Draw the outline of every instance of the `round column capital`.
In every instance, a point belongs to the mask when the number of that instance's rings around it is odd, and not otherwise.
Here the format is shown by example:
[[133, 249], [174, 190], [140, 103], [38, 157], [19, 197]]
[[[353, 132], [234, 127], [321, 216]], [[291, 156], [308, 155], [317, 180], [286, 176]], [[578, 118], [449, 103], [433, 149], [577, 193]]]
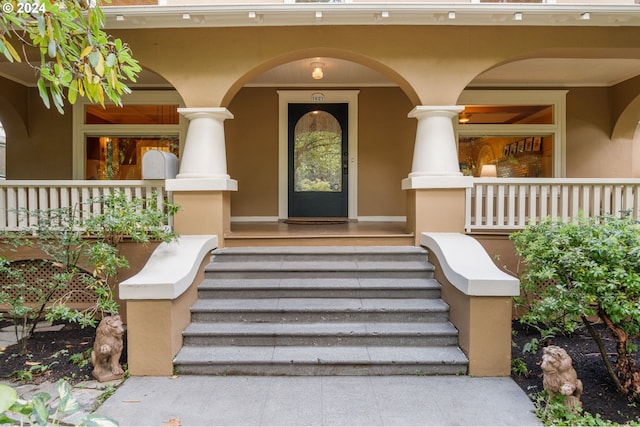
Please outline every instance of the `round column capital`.
[[201, 118], [212, 118], [218, 120], [233, 119], [234, 115], [225, 107], [190, 107], [188, 108], [178, 108], [177, 112], [185, 117], [190, 120]]
[[415, 118], [419, 119], [423, 117], [432, 116], [436, 116], [453, 117], [461, 112], [466, 108], [463, 106], [454, 105], [452, 106], [426, 106], [416, 106], [408, 115], [409, 118]]

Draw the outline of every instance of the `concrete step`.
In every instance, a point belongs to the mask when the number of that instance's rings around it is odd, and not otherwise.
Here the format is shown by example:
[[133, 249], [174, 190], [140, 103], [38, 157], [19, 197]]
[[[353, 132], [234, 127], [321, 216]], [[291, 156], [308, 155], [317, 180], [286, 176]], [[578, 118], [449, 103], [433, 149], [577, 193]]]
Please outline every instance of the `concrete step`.
[[175, 367], [181, 374], [222, 375], [383, 375], [458, 374], [466, 372], [468, 361], [457, 345], [458, 332], [449, 321], [449, 306], [440, 298], [441, 286], [434, 278], [434, 266], [427, 261], [427, 250], [413, 247], [323, 247], [300, 247], [225, 248], [214, 252], [211, 263], [205, 268], [205, 279], [198, 288], [199, 299], [191, 308], [192, 322], [183, 333], [184, 346], [175, 359]]
[[414, 347], [338, 346], [246, 346], [208, 347], [184, 347], [176, 357], [174, 363], [178, 374], [213, 375], [409, 375], [434, 374], [453, 375], [466, 373], [468, 360], [459, 348], [453, 346], [435, 347]]
[[381, 278], [385, 277], [404, 278], [433, 278], [433, 266], [425, 261], [392, 261], [388, 262], [337, 260], [321, 261], [255, 261], [211, 263], [206, 268], [204, 277], [220, 279], [244, 279], [297, 278], [301, 277], [318, 278]]
[[448, 305], [440, 299], [421, 299], [333, 298], [263, 298], [261, 299], [200, 299], [192, 307], [192, 322], [199, 322], [336, 322], [367, 322], [376, 321], [399, 322], [438, 322], [448, 320]]
[[292, 278], [249, 279], [205, 279], [198, 288], [199, 298], [203, 299], [214, 298], [220, 299], [257, 298], [309, 298], [313, 297], [342, 298], [440, 298], [440, 285], [435, 279], [417, 278], [318, 278], [294, 277]]
[[356, 262], [397, 261], [425, 261], [428, 253], [424, 248], [409, 246], [288, 246], [278, 246], [276, 247], [246, 247], [226, 248], [215, 250], [212, 258], [216, 263], [235, 262], [280, 262], [331, 261], [341, 261], [348, 260]]
[[183, 333], [184, 346], [363, 346], [457, 346], [457, 330], [450, 322], [430, 323], [415, 322], [411, 323], [335, 323], [331, 322], [315, 323], [191, 323]]

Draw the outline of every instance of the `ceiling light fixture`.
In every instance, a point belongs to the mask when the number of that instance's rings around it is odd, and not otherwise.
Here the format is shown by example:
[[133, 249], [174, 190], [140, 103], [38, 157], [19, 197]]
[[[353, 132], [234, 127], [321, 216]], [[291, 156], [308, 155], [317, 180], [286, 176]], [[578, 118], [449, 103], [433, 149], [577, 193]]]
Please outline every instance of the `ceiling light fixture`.
[[523, 20], [523, 16], [522, 12], [515, 12], [513, 16], [513, 19], [517, 21], [521, 21]]
[[461, 112], [459, 115], [458, 122], [461, 124], [465, 124], [469, 122], [470, 120], [471, 115], [468, 114], [464, 112]]
[[314, 62], [310, 65], [313, 69], [312, 74], [312, 78], [316, 80], [319, 80], [323, 78], [323, 71], [324, 63], [318, 62]]

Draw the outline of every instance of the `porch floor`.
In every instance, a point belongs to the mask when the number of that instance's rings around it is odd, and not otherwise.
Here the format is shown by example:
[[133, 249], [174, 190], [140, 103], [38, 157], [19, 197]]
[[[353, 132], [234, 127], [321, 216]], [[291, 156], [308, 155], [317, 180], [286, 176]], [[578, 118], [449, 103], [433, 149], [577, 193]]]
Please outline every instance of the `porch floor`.
[[225, 234], [225, 246], [233, 247], [242, 246], [276, 246], [295, 245], [299, 246], [324, 245], [414, 245], [414, 233], [405, 231], [406, 222], [362, 222], [352, 221], [341, 224], [289, 224], [282, 222], [232, 222], [230, 231]]

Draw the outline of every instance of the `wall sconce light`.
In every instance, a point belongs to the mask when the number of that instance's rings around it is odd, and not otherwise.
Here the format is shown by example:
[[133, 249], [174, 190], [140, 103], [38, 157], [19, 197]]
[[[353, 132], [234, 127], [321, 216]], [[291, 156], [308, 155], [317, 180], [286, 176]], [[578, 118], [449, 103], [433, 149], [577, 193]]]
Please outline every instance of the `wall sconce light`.
[[518, 21], [522, 21], [523, 19], [523, 14], [520, 12], [515, 12], [513, 16], [514, 20]]
[[464, 112], [462, 112], [459, 114], [458, 123], [463, 124], [469, 123], [471, 115], [468, 114]]
[[319, 80], [323, 78], [323, 70], [324, 64], [320, 62], [313, 62], [311, 65], [313, 69], [312, 74], [312, 78], [316, 80]]
[[455, 11], [452, 11], [448, 12], [448, 19], [451, 19], [452, 20], [456, 18], [456, 13]]
[[590, 12], [585, 12], [581, 14], [581, 19], [584, 20], [590, 20], [591, 16], [590, 17]]
[[497, 172], [496, 165], [492, 165], [486, 164], [488, 165], [483, 165], [481, 168], [480, 177], [483, 178], [493, 178], [497, 177]]

